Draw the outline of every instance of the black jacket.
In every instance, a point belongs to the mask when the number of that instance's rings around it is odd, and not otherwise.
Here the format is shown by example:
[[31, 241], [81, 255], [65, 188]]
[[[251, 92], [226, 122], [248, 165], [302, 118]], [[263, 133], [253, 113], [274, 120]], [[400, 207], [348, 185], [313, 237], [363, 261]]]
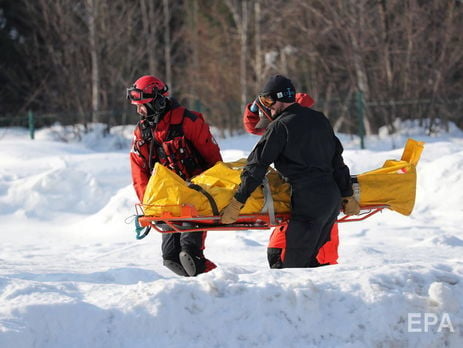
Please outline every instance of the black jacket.
[[292, 185], [304, 182], [304, 185], [311, 186], [328, 185], [336, 183], [343, 197], [353, 195], [349, 169], [344, 163], [342, 156], [343, 148], [339, 140], [336, 136], [327, 118], [321, 113], [294, 103], [282, 112], [269, 126], [267, 130], [248, 157], [248, 163], [241, 176], [241, 184], [235, 196], [238, 201], [245, 202], [252, 192], [261, 184], [269, 165], [274, 163], [276, 168]]

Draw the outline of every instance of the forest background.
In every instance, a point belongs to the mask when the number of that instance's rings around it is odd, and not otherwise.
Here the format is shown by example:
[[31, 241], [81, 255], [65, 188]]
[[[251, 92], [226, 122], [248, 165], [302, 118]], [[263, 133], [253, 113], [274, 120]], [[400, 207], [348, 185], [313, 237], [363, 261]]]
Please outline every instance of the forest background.
[[126, 101], [126, 89], [139, 77], [146, 74], [156, 75], [167, 83], [173, 96], [186, 106], [204, 113], [208, 121], [225, 135], [242, 132], [241, 116], [244, 106], [254, 98], [269, 74], [280, 73], [292, 79], [298, 91], [309, 93], [316, 101], [314, 108], [325, 112], [337, 132], [375, 134], [384, 125], [392, 134], [396, 118], [421, 119], [430, 134], [437, 128], [447, 127], [450, 120], [463, 129], [463, 99], [461, 95], [463, 84], [463, 4], [461, 0], [180, 0], [47, 0], [0, 0], [0, 126], [24, 125], [33, 112], [36, 126], [48, 125], [58, 121], [65, 125], [104, 123], [111, 126], [136, 122], [134, 108]]

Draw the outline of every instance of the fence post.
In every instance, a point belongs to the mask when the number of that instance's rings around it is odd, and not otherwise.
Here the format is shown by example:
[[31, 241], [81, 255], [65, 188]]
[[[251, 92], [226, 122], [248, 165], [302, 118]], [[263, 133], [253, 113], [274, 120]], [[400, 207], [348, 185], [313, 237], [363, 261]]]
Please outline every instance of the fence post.
[[364, 138], [365, 133], [364, 126], [364, 112], [365, 106], [364, 95], [362, 91], [357, 91], [355, 94], [355, 98], [356, 112], [358, 124], [358, 134], [360, 138], [360, 141], [361, 149], [365, 149]]
[[35, 134], [34, 114], [33, 113], [30, 109], [28, 112], [28, 122], [30, 137], [33, 141], [34, 140]]

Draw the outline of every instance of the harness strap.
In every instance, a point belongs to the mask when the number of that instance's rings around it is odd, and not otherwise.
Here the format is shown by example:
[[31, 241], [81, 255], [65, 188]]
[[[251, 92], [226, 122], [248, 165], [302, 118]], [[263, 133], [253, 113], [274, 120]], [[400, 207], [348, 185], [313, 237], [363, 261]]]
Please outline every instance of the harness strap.
[[360, 187], [357, 176], [356, 175], [352, 175], [351, 178], [352, 187], [355, 199], [358, 201], [360, 201]]
[[148, 163], [149, 171], [151, 174], [154, 168], [153, 157], [153, 155], [154, 147], [156, 142], [153, 137], [151, 140], [149, 148], [149, 158]]
[[219, 215], [219, 211], [216, 203], [213, 197], [205, 190], [200, 186], [196, 184], [192, 183], [188, 183], [188, 187], [197, 191], [203, 194], [208, 200], [211, 206], [213, 213], [214, 216], [218, 216]]
[[265, 177], [263, 181], [264, 206], [263, 207], [261, 211], [263, 212], [267, 212], [269, 216], [269, 220], [270, 224], [275, 225], [276, 223], [275, 217], [274, 204], [272, 195], [269, 182], [267, 178]]

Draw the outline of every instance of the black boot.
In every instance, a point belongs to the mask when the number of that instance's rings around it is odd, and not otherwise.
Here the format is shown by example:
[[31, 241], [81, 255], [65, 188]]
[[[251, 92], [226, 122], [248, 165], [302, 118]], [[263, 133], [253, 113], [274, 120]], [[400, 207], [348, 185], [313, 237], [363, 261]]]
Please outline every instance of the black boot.
[[196, 255], [192, 252], [184, 250], [179, 253], [180, 262], [186, 272], [190, 276], [195, 276], [201, 273], [204, 273], [206, 268], [206, 260], [203, 255]]
[[275, 269], [279, 269], [283, 268], [283, 264], [281, 258], [282, 250], [284, 249], [278, 248], [268, 248], [267, 251], [267, 256], [270, 268]]
[[163, 265], [173, 272], [180, 276], [189, 276], [189, 275], [185, 270], [183, 266], [178, 262], [170, 260], [163, 260]]

